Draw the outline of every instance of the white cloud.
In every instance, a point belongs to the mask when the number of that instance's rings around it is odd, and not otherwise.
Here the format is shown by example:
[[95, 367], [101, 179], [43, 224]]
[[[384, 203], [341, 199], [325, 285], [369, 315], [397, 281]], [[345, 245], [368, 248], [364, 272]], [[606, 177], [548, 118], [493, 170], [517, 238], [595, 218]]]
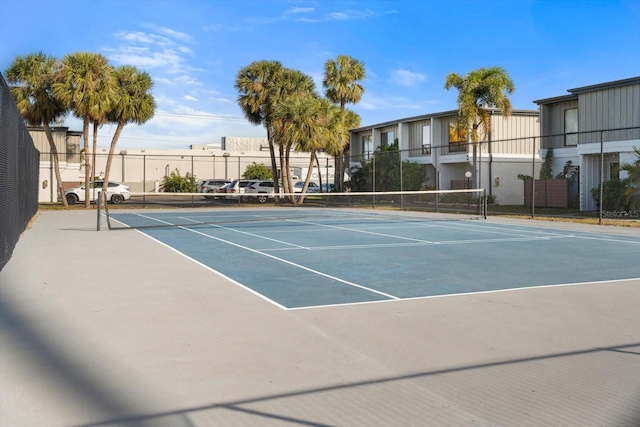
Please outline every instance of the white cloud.
[[423, 108], [422, 105], [410, 99], [402, 97], [381, 97], [365, 92], [360, 102], [351, 108], [369, 110], [389, 110], [400, 109], [419, 110]]
[[396, 85], [404, 87], [413, 87], [422, 83], [426, 81], [427, 77], [425, 74], [408, 71], [408, 70], [397, 69], [391, 71], [389, 78], [389, 82]]
[[313, 12], [315, 9], [311, 7], [304, 8], [300, 7], [295, 7], [291, 9], [288, 11], [284, 13], [287, 14], [292, 14], [309, 13]]
[[184, 100], [189, 101], [197, 102], [198, 100], [198, 99], [190, 95], [185, 95], [183, 98]]
[[191, 36], [185, 33], [173, 30], [169, 28], [163, 27], [159, 27], [158, 30], [162, 33], [174, 39], [176, 39], [189, 42], [193, 39]]

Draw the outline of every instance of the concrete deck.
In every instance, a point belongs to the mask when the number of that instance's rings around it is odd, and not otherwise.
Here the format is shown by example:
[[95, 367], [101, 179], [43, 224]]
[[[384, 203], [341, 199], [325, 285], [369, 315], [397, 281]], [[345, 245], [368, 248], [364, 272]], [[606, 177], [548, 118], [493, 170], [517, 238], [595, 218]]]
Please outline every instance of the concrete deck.
[[[0, 427], [75, 426], [394, 426], [640, 426], [640, 280], [626, 281], [290, 311], [279, 308], [135, 231], [96, 232], [95, 211], [42, 211], [16, 247], [12, 258], [0, 273]], [[640, 230], [545, 222], [545, 226], [640, 236]]]

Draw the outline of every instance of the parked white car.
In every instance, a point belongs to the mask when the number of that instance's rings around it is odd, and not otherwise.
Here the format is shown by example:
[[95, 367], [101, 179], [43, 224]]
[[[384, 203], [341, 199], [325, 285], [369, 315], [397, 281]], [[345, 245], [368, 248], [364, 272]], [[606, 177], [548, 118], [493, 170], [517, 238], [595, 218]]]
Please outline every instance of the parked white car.
[[[271, 180], [257, 180], [252, 182], [244, 188], [244, 199], [249, 202], [253, 201], [257, 201], [260, 203], [265, 203], [269, 197], [273, 197], [274, 191], [274, 182]], [[258, 194], [258, 196], [246, 196], [246, 194]]]
[[[112, 203], [119, 204], [131, 198], [129, 187], [123, 184], [109, 181], [107, 191], [107, 200]], [[85, 202], [85, 185], [81, 185], [81, 186], [65, 190], [65, 196], [69, 205], [70, 205], [80, 202]], [[89, 194], [91, 203], [95, 201], [102, 190], [104, 181], [99, 180], [90, 183], [90, 189]]]
[[237, 199], [238, 195], [242, 198], [242, 194], [244, 194], [246, 187], [256, 180], [233, 180], [226, 188], [226, 199]]

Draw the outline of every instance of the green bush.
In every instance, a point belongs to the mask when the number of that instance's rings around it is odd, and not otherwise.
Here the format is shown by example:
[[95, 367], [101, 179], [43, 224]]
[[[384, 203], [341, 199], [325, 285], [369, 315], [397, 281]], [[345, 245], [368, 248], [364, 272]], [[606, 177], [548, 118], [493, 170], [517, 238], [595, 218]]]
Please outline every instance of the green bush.
[[242, 176], [245, 179], [255, 179], [264, 180], [273, 179], [273, 175], [270, 169], [263, 164], [258, 164], [255, 162], [247, 166]]
[[[624, 194], [629, 184], [624, 180], [611, 180], [603, 182], [603, 199], [602, 208], [606, 210], [625, 210], [629, 208], [625, 202]], [[597, 207], [600, 208], [600, 187], [595, 187], [590, 190], [590, 194], [592, 198], [596, 203]]]
[[179, 170], [177, 169], [169, 174], [171, 175], [163, 177], [163, 182], [160, 187], [161, 191], [165, 192], [174, 193], [193, 193], [197, 192], [197, 182], [196, 177], [187, 172], [184, 177], [181, 176]]

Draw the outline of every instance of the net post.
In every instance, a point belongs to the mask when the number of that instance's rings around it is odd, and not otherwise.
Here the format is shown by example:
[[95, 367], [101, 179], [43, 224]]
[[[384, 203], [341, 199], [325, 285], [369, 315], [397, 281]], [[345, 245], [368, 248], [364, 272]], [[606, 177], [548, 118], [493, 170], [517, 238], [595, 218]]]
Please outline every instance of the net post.
[[487, 220], [487, 209], [488, 205], [487, 196], [487, 192], [486, 188], [484, 189], [483, 190], [483, 206], [482, 204], [483, 212], [483, 219]]
[[97, 227], [96, 231], [100, 231], [101, 227], [101, 202], [102, 196], [101, 198], [102, 192], [100, 192], [102, 191], [98, 192], [97, 205]]

